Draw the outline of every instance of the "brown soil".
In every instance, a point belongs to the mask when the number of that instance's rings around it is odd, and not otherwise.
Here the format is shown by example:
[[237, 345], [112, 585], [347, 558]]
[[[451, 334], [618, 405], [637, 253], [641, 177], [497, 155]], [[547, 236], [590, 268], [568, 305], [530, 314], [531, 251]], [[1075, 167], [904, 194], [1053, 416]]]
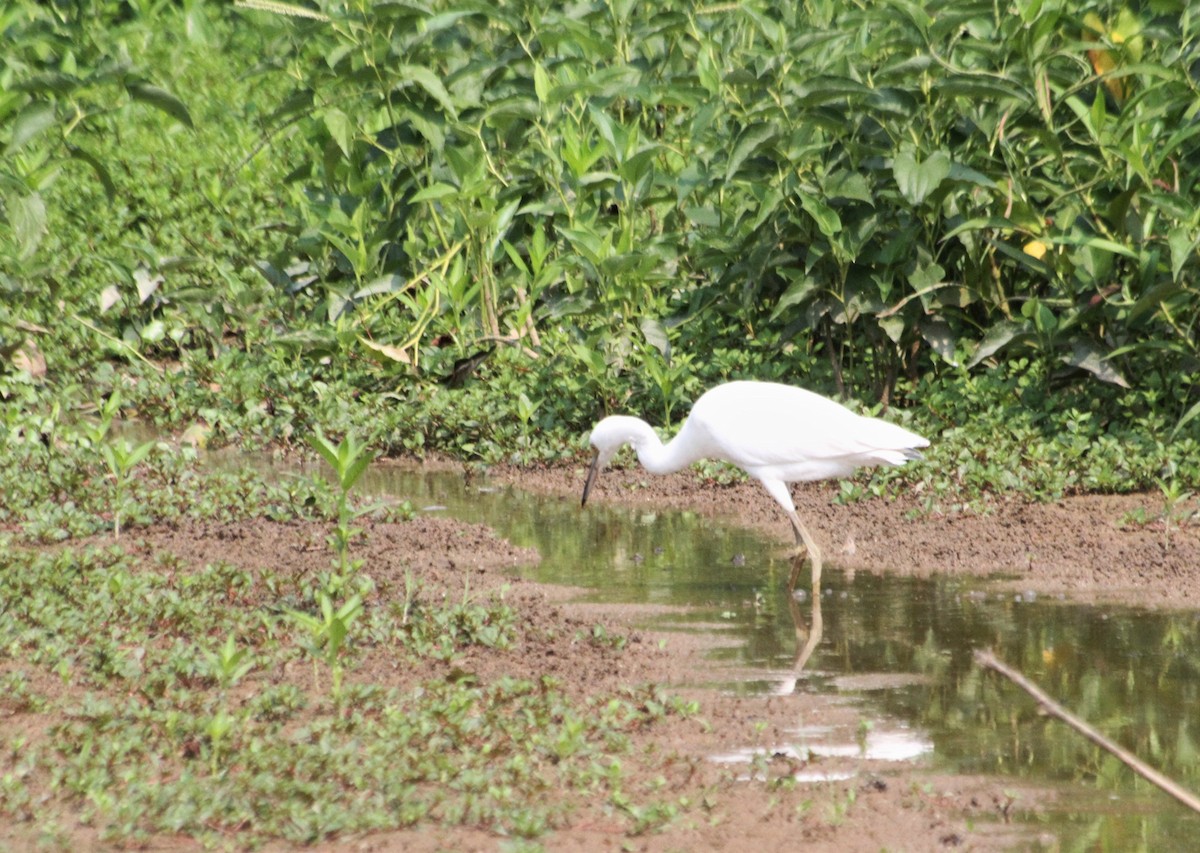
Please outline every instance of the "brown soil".
[[[677, 632], [660, 636], [634, 626], [644, 622], [644, 609], [573, 603], [574, 591], [523, 581], [515, 568], [537, 557], [498, 538], [487, 528], [438, 517], [422, 517], [407, 523], [369, 523], [357, 549], [384, 596], [418, 579], [426, 596], [487, 595], [506, 586], [505, 599], [519, 614], [521, 637], [510, 651], [467, 651], [453, 665], [480, 678], [554, 676], [576, 697], [609, 693], [623, 686], [654, 682], [702, 703], [701, 719], [669, 719], [650, 728], [623, 762], [635, 791], [652, 785], [681, 805], [676, 820], [646, 835], [630, 836], [630, 825], [602, 801], [579, 805], [574, 823], [540, 840], [547, 850], [880, 850], [1004, 849], [1037, 843], [1032, 831], [1005, 823], [1012, 811], [1035, 810], [1047, 792], [1019, 790], [1011, 779], [949, 777], [918, 765], [832, 757], [806, 761], [780, 754], [767, 761], [766, 776], [779, 781], [804, 770], [845, 780], [782, 785], [742, 780], [750, 765], [719, 764], [710, 757], [750, 746], [774, 747], [799, 725], [828, 727], [853, 743], [862, 713], [844, 698], [803, 694], [737, 697], [699, 688], [707, 650], [698, 640]], [[1194, 524], [1166, 532], [1161, 524], [1123, 524], [1122, 519], [1139, 505], [1155, 516], [1154, 497], [1083, 497], [1049, 505], [999, 504], [986, 514], [918, 513], [919, 497], [834, 506], [831, 486], [796, 489], [799, 511], [826, 550], [828, 562], [844, 568], [926, 574], [1018, 572], [1020, 587], [1086, 598], [1178, 606], [1200, 603], [1200, 537]], [[219, 559], [250, 570], [285, 564], [300, 572], [316, 572], [328, 565], [323, 526], [259, 522], [136, 531], [147, 555], [171, 552], [196, 569]], [[637, 471], [616, 471], [601, 479], [594, 500], [688, 508], [763, 529], [790, 545], [785, 517], [755, 483], [722, 486], [700, 483], [692, 474], [653, 479]], [[497, 850], [505, 840], [476, 829], [426, 827], [326, 843], [326, 850]], [[355, 669], [355, 677], [401, 686], [447, 675], [443, 662], [403, 668], [382, 652]], [[541, 471], [493, 470], [492, 477], [528, 490], [575, 495], [581, 487], [583, 471], [566, 468]], [[624, 650], [584, 641], [597, 621], [630, 637]], [[0, 828], [0, 848], [29, 840], [18, 830]], [[0, 735], [28, 724], [0, 714]], [[153, 847], [191, 849], [185, 840], [153, 839]], [[103, 849], [81, 828], [76, 849]], [[303, 673], [273, 675], [303, 681]]]

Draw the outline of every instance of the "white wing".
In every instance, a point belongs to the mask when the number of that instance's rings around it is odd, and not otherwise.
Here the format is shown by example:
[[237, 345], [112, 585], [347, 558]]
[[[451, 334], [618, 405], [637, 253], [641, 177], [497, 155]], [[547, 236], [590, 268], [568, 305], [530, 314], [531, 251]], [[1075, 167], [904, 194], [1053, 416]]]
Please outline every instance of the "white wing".
[[831, 400], [800, 388], [773, 383], [735, 382], [713, 388], [696, 402], [688, 419], [688, 431], [696, 433], [692, 439], [707, 456], [725, 459], [746, 469], [753, 475], [792, 481], [844, 476], [857, 467], [883, 463], [898, 464], [915, 455], [915, 449], [929, 445], [927, 440], [898, 426], [879, 419], [860, 416]]

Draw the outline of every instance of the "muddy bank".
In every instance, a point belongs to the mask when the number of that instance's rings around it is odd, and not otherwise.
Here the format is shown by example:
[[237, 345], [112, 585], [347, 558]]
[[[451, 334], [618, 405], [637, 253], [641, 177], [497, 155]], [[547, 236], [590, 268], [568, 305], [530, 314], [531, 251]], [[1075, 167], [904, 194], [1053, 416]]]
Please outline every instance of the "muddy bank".
[[[551, 678], [580, 702], [652, 683], [700, 704], [697, 716], [669, 716], [640, 732], [622, 762], [629, 802], [670, 803], [672, 817], [644, 832], [605, 796], [569, 804], [570, 820], [537, 841], [547, 850], [803, 849], [820, 851], [969, 849], [996, 850], [1056, 843], [1010, 818], [1053, 806], [1052, 792], [1025, 788], [1014, 778], [949, 776], [924, 762], [865, 760], [858, 756], [799, 755], [779, 747], [797, 743], [797, 729], [820, 728], [832, 740], [853, 744], [861, 735], [865, 714], [851, 697], [801, 691], [779, 696], [735, 696], [704, 688], [712, 645], [692, 634], [648, 630], [645, 606], [580, 604], [574, 590], [523, 579], [521, 567], [539, 559], [532, 550], [513, 546], [486, 527], [435, 515], [404, 522], [359, 521], [365, 532], [354, 546], [383, 603], [413, 597], [437, 601], [499, 597], [516, 612], [517, 636], [509, 648], [466, 647], [451, 660], [400, 661], [389, 648], [362, 649], [346, 678], [403, 689], [442, 678]], [[1181, 607], [1200, 603], [1200, 543], [1195, 524], [1165, 528], [1155, 496], [1083, 497], [1048, 505], [999, 504], [982, 514], [927, 512], [919, 496], [835, 506], [836, 486], [821, 484], [795, 489], [799, 511], [826, 552], [828, 564], [863, 572], [1009, 574], [1006, 584], [1079, 599]], [[294, 594], [329, 565], [328, 524], [255, 521], [131, 530], [126, 541], [152, 567], [163, 560], [187, 573], [223, 561], [254, 573], [284, 570], [298, 581]], [[690, 473], [659, 478], [626, 469], [607, 473], [592, 494], [597, 502], [686, 509], [760, 530], [785, 550], [791, 545], [787, 520], [756, 483], [706, 484]], [[496, 850], [512, 842], [479, 827], [428, 825], [411, 830], [345, 838], [315, 847], [321, 850]], [[494, 468], [490, 480], [577, 501], [585, 473], [579, 468], [525, 470]], [[0, 715], [0, 735], [61, 724], [51, 712], [34, 721], [29, 714]], [[303, 660], [260, 677], [310, 688], [311, 668]], [[0, 829], [0, 845], [18, 849], [35, 838], [19, 826]], [[81, 824], [70, 835], [78, 849], [109, 849]], [[262, 606], [270, 595], [259, 583], [242, 593], [247, 608]], [[150, 847], [195, 849], [188, 838], [148, 838]], [[758, 763], [716, 761], [714, 757], [762, 750]], [[595, 641], [597, 625], [622, 643]], [[55, 697], [53, 678], [38, 686]]]
[[[837, 484], [823, 482], [792, 487], [797, 509], [825, 554], [826, 564], [853, 571], [887, 572], [925, 576], [935, 573], [1007, 576], [1006, 585], [1045, 594], [1064, 594], [1068, 599], [1159, 607], [1200, 607], [1200, 522], [1181, 517], [1197, 511], [1196, 500], [1176, 509], [1177, 518], [1165, 523], [1161, 495], [1085, 495], [1045, 504], [1001, 500], [980, 511], [929, 510], [920, 495], [905, 495], [893, 500], [874, 499], [836, 506]], [[605, 471], [588, 501], [691, 510], [724, 521], [756, 529], [779, 541], [781, 548], [791, 546], [792, 534], [785, 515], [756, 482], [721, 484], [703, 481], [690, 471], [659, 478], [634, 469]], [[526, 490], [578, 497], [586, 473], [581, 467], [533, 470], [496, 467], [489, 474], [495, 479]]]
[[[346, 680], [412, 690], [433, 679], [471, 677], [485, 684], [504, 677], [539, 679], [547, 675], [580, 702], [651, 684], [700, 704], [695, 716], [668, 716], [632, 736], [631, 747], [621, 760], [630, 810], [650, 801], [670, 810], [670, 818], [644, 831], [606, 795], [580, 800], [578, 792], [547, 793], [568, 798], [569, 821], [537, 840], [546, 850], [713, 850], [742, 849], [840, 851], [891, 849], [1003, 849], [1017, 837], [1004, 820], [1013, 805], [1011, 781], [936, 776], [917, 764], [833, 756], [798, 756], [775, 750], [778, 744], [794, 743], [797, 726], [815, 726], [852, 745], [864, 719], [855, 704], [839, 696], [734, 697], [694, 686], [706, 670], [704, 642], [686, 634], [646, 631], [643, 608], [571, 604], [575, 591], [522, 580], [517, 568], [538, 557], [499, 538], [488, 528], [441, 517], [420, 516], [410, 522], [365, 522], [354, 551], [377, 586], [372, 598], [384, 604], [405, 596], [436, 600], [501, 597], [515, 611], [518, 630], [510, 648], [466, 647], [451, 660], [411, 661], [384, 647], [360, 649]], [[329, 566], [326, 524], [253, 521], [140, 528], [127, 534], [124, 546], [143, 557], [147, 572], [168, 564], [173, 572], [202, 572], [220, 560], [255, 575], [269, 571], [303, 582]], [[497, 850], [513, 842], [478, 827], [428, 824], [409, 830], [342, 838], [309, 850]], [[80, 699], [78, 686], [42, 677], [37, 686], [46, 698], [44, 710], [0, 709], [0, 737], [38, 740], [68, 720], [64, 710]], [[295, 664], [250, 676], [239, 689], [248, 696], [269, 682], [313, 690], [311, 664], [299, 657]], [[101, 841], [89, 818], [73, 817], [67, 807], [57, 836], [79, 850], [109, 850], [123, 845]], [[39, 842], [35, 824], [15, 823], [0, 828], [0, 847], [29, 850]], [[286, 585], [269, 591], [259, 582], [233, 592], [248, 610], [293, 594]], [[156, 849], [192, 850], [200, 847], [185, 836], [140, 836], [136, 844]], [[749, 749], [765, 751], [757, 765], [713, 761], [713, 756]], [[594, 642], [593, 628], [598, 624], [624, 643]], [[1023, 807], [1033, 807], [1040, 794], [1022, 795]]]

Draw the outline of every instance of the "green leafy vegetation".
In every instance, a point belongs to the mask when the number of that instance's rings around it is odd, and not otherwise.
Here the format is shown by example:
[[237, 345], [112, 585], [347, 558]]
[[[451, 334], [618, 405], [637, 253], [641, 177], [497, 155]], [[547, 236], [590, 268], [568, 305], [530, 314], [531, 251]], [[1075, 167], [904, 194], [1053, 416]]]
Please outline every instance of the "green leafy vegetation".
[[[652, 697], [613, 698], [592, 708], [574, 706], [551, 681], [431, 680], [413, 692], [353, 683], [328, 700], [311, 702], [293, 686], [255, 677], [255, 673], [287, 665], [299, 649], [273, 618], [228, 599], [229, 570], [167, 578], [145, 570], [134, 557], [115, 546], [107, 549], [68, 549], [53, 555], [7, 551], [0, 570], [7, 605], [2, 620], [6, 643], [0, 658], [53, 674], [77, 687], [64, 698], [48, 699], [20, 672], [9, 676], [22, 690], [5, 694], [7, 711], [58, 710], [66, 719], [37, 744], [7, 743], [0, 810], [23, 820], [53, 820], [58, 807], [75, 805], [106, 837], [134, 839], [161, 832], [182, 833], [210, 841], [279, 838], [306, 843], [348, 832], [401, 827], [427, 820], [476, 824], [521, 835], [538, 835], [560, 820], [562, 804], [539, 806], [537, 792], [547, 786], [620, 789], [620, 773], [609, 764], [625, 749], [626, 732], [671, 711], [671, 699], [654, 712]], [[47, 781], [54, 802], [35, 802], [26, 787], [34, 774]], [[229, 639], [215, 652], [204, 650], [205, 638], [223, 634]], [[244, 588], [249, 595], [269, 580], [258, 578]]]
[[[991, 4], [738, 6], [524, 5], [328, 3], [307, 11], [281, 4], [130, 4], [96, 1], [67, 7], [17, 3], [0, 22], [12, 50], [1, 73], [7, 240], [0, 255], [0, 285], [17, 311], [0, 322], [3, 396], [46, 417], [48, 399], [72, 412], [117, 390], [138, 415], [165, 426], [199, 428], [212, 442], [288, 443], [321, 427], [391, 451], [531, 462], [574, 456], [580, 433], [604, 411], [636, 409], [668, 426], [706, 386], [733, 377], [780, 379], [885, 405], [936, 438], [927, 479], [937, 489], [1047, 497], [1074, 491], [1156, 489], [1164, 458], [1194, 459], [1197, 230], [1193, 19], [1171, 3], [1113, 8], [1030, 2], [1003, 13]], [[1194, 490], [1195, 469], [1171, 475]]]
[[[669, 715], [694, 715], [695, 707], [649, 688], [601, 691], [585, 698], [568, 695], [552, 678], [482, 677], [463, 665], [471, 648], [503, 653], [523, 641], [521, 617], [500, 593], [450, 595], [407, 577], [401, 596], [369, 579], [376, 569], [346, 555], [350, 519], [362, 514], [347, 494], [370, 460], [352, 441], [314, 440], [333, 455], [336, 483], [317, 478], [271, 487], [248, 474], [235, 476], [201, 468], [193, 453], [170, 453], [163, 443], [120, 483], [104, 476], [92, 439], [107, 438], [108, 422], [55, 426], [57, 471], [70, 477], [24, 491], [6, 488], [26, 478], [11, 446], [4, 471], [5, 527], [23, 521], [0, 550], [0, 682], [4, 683], [0, 813], [44, 838], [68, 838], [78, 825], [92, 826], [106, 843], [135, 844], [160, 835], [184, 835], [214, 846], [254, 847], [272, 839], [307, 844], [342, 835], [434, 823], [483, 827], [505, 835], [537, 838], [600, 794], [630, 813], [630, 827], [639, 833], [654, 823], [654, 802], [626, 789], [621, 763], [634, 734]], [[263, 518], [291, 524], [315, 518], [333, 527], [327, 541], [334, 571], [294, 569], [286, 552], [265, 567], [249, 569], [224, 561], [191, 566], [167, 547], [145, 545], [146, 525], [205, 523], [218, 503], [225, 523]], [[123, 491], [141, 497], [120, 540], [104, 518], [85, 521]], [[620, 652], [625, 640], [598, 628], [608, 654]], [[392, 676], [435, 662], [427, 677]], [[52, 548], [35, 544], [39, 538], [66, 539]], [[314, 677], [303, 677], [311, 657]]]

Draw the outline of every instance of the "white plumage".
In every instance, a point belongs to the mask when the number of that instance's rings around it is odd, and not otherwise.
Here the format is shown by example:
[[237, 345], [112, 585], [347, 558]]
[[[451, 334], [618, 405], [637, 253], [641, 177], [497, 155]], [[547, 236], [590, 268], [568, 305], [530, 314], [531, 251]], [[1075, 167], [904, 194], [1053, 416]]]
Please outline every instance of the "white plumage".
[[[765, 489], [784, 509], [792, 523], [798, 545], [803, 544], [812, 560], [814, 588], [820, 583], [821, 553], [797, 516], [788, 483], [847, 477], [857, 468], [885, 464], [898, 465], [921, 456], [918, 449], [929, 445], [927, 439], [884, 420], [861, 416], [831, 400], [801, 388], [768, 382], [735, 381], [712, 388], [697, 400], [679, 433], [665, 446], [647, 423], [631, 416], [610, 416], [597, 423], [589, 439], [596, 452], [582, 493], [584, 505], [597, 475], [624, 444], [632, 444], [643, 467], [650, 473], [663, 474], [678, 471], [703, 458], [729, 461], [762, 483]], [[788, 586], [794, 586], [800, 563], [798, 558]]]

